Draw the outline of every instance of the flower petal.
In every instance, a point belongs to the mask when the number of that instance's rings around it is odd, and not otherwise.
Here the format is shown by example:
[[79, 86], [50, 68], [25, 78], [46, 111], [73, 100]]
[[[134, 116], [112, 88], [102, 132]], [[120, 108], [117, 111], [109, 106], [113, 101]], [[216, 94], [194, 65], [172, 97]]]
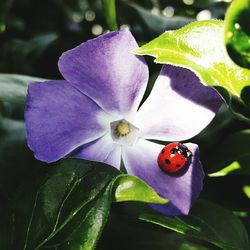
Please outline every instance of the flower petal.
[[160, 205], [152, 204], [153, 208], [166, 215], [173, 215], [188, 214], [192, 204], [198, 197], [203, 186], [204, 173], [199, 158], [198, 146], [190, 143], [185, 144], [193, 154], [191, 162], [186, 172], [181, 175], [170, 175], [162, 171], [159, 167], [157, 161], [158, 154], [160, 153], [163, 146], [158, 144], [141, 139], [136, 146], [123, 148], [122, 155], [125, 167], [129, 174], [137, 176], [143, 180], [149, 185], [161, 196], [170, 200], [171, 202], [165, 205]]
[[48, 82], [29, 84], [25, 114], [27, 139], [30, 148], [34, 151], [36, 158], [49, 163], [57, 160], [63, 157], [81, 145], [104, 135], [109, 127], [109, 117], [96, 103], [73, 87], [65, 81], [48, 81]]
[[119, 169], [120, 168], [121, 158], [121, 145], [114, 143], [109, 132], [107, 134], [100, 138], [96, 140], [82, 146], [72, 154], [72, 157], [79, 158], [87, 160], [102, 162], [113, 166]]
[[132, 53], [134, 49], [138, 48], [136, 41], [128, 30], [123, 30], [116, 32], [111, 32], [95, 39], [90, 40], [62, 54], [58, 63], [60, 71], [67, 81], [92, 99], [105, 110], [120, 116], [126, 117], [136, 112], [145, 90], [148, 79], [148, 68], [143, 58]]
[[156, 139], [166, 141], [177, 141], [189, 139], [197, 134], [208, 125], [213, 118], [220, 107], [223, 101], [222, 99], [215, 89], [203, 85], [195, 74], [188, 69], [167, 65], [162, 68], [160, 75], [156, 81], [151, 94], [138, 111], [136, 118], [137, 125], [142, 131], [142, 136], [147, 139]]

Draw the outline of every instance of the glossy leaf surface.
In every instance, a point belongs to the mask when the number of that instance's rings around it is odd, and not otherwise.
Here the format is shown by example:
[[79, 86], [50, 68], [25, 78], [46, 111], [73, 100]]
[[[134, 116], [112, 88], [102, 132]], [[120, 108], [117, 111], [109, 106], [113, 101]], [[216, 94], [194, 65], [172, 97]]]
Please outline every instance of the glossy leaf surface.
[[112, 200], [115, 196], [119, 201], [132, 200], [162, 203], [166, 201], [157, 196], [157, 194], [142, 181], [132, 176], [123, 175], [116, 169], [104, 164], [72, 159], [61, 161], [60, 166], [52, 168], [50, 173], [46, 174], [42, 179], [30, 181], [23, 190], [19, 192], [12, 205], [9, 209], [9, 213], [5, 218], [8, 228], [4, 227], [0, 228], [0, 249], [39, 249], [42, 247], [58, 247], [61, 249], [93, 249], [97, 242], [107, 221]]
[[182, 28], [175, 31], [167, 31], [157, 38], [139, 48], [135, 53], [141, 55], [150, 55], [155, 57], [155, 63], [165, 63], [184, 67], [190, 69], [196, 73], [204, 84], [211, 86], [222, 87], [230, 93], [239, 97], [243, 88], [250, 85], [250, 71], [242, 68], [232, 62], [228, 55], [224, 43], [224, 22], [217, 20], [210, 20], [208, 21], [200, 21], [194, 22]]
[[250, 0], [234, 0], [231, 5], [226, 15], [225, 24], [226, 24], [225, 29], [225, 41], [228, 53], [235, 63], [243, 67], [250, 69], [250, 11]]
[[223, 249], [228, 250], [245, 250], [249, 249], [248, 235], [243, 225], [240, 220], [236, 217], [229, 211], [219, 206], [209, 202], [203, 201], [199, 201], [192, 209], [188, 216], [176, 217], [167, 217], [155, 214], [144, 214], [140, 216], [140, 219], [169, 229], [188, 236], [198, 238], [209, 242]]

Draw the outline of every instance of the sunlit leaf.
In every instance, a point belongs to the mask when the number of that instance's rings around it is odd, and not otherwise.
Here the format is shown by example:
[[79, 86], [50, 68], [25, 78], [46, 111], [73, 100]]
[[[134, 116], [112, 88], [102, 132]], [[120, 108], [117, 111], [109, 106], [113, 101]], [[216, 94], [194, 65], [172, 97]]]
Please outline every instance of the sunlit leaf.
[[163, 204], [167, 203], [167, 200], [160, 198], [155, 191], [148, 186], [145, 182], [134, 176], [126, 175], [121, 175], [115, 180], [114, 185], [114, 198], [116, 202], [129, 201], [138, 201], [156, 203]]
[[250, 0], [234, 0], [231, 5], [227, 12], [225, 20], [225, 41], [228, 52], [231, 57], [234, 61], [234, 62], [243, 67], [250, 68], [250, 10]]
[[250, 200], [250, 185], [246, 185], [244, 186], [243, 187], [243, 191]]
[[218, 177], [225, 176], [238, 170], [241, 169], [240, 164], [236, 161], [233, 162], [228, 166], [216, 172], [208, 174], [208, 176], [213, 177]]
[[236, 96], [240, 97], [243, 88], [250, 85], [250, 70], [244, 69], [233, 63], [227, 54], [224, 44], [224, 25], [223, 21], [215, 20], [210, 20], [208, 21], [200, 21], [194, 22], [182, 28], [175, 31], [167, 31], [157, 38], [138, 49], [135, 53], [141, 55], [150, 55], [156, 57], [155, 62], [158, 63], [166, 63], [191, 69], [198, 75], [204, 84], [218, 87], [222, 87], [232, 94]]

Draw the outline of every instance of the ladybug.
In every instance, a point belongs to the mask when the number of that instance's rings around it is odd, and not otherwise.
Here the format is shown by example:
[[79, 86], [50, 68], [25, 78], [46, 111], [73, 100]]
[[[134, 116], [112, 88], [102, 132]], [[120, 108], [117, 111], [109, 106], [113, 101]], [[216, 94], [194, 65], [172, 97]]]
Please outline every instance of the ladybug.
[[184, 145], [178, 142], [172, 142], [174, 143], [167, 144], [161, 151], [158, 156], [158, 157], [157, 161], [160, 168], [162, 170], [167, 173], [172, 174], [174, 174], [180, 172], [183, 168], [189, 166], [192, 155], [191, 151]]

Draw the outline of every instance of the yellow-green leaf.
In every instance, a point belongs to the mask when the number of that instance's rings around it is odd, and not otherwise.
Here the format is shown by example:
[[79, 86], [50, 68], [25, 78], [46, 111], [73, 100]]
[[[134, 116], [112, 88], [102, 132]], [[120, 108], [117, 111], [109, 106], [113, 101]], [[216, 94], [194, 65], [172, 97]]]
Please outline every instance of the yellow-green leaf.
[[141, 55], [150, 55], [155, 57], [155, 63], [170, 64], [187, 68], [195, 72], [205, 85], [215, 86], [224, 88], [233, 95], [240, 97], [243, 88], [250, 85], [250, 70], [245, 69], [240, 67], [233, 62], [228, 55], [224, 43], [224, 22], [217, 20], [210, 20], [206, 21], [200, 21], [194, 22], [180, 29], [173, 31], [167, 31], [157, 38], [139, 48], [135, 53]]

